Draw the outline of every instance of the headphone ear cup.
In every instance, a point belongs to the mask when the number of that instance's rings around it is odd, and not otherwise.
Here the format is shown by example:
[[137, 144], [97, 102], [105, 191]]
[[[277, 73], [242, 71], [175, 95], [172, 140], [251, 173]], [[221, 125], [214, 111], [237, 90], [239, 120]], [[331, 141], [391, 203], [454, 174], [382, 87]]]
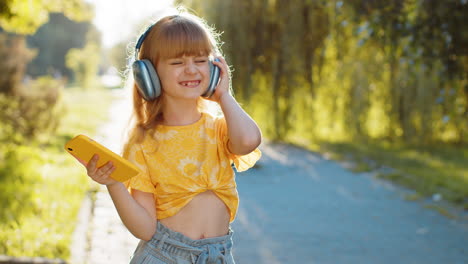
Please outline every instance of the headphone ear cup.
[[[209, 60], [210, 75], [210, 79], [208, 87], [204, 94], [202, 94], [203, 97], [208, 98], [214, 93], [217, 85], [219, 81], [220, 75], [220, 71], [219, 67], [213, 64], [211, 60]], [[218, 61], [220, 60], [216, 59], [214, 60]]]
[[150, 61], [146, 59], [141, 60], [137, 60], [132, 64], [132, 68], [134, 77], [134, 81], [136, 82], [138, 89], [143, 98], [148, 101], [155, 99], [160, 96], [161, 92], [161, 86], [159, 78], [154, 67]]

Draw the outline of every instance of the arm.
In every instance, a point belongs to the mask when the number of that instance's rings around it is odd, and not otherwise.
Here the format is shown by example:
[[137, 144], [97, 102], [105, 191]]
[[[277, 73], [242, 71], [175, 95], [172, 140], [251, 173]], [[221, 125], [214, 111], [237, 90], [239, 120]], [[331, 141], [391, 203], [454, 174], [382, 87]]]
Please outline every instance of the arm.
[[220, 99], [220, 104], [226, 120], [229, 140], [228, 145], [229, 149], [233, 154], [242, 155], [248, 154], [258, 147], [261, 142], [261, 132], [254, 120], [241, 108], [232, 95], [225, 93]]
[[155, 204], [153, 194], [139, 191], [137, 190], [133, 190], [133, 197], [129, 193], [126, 188], [121, 182], [114, 183], [116, 184], [107, 185], [107, 188], [119, 215], [122, 221], [129, 231], [137, 238], [149, 241], [156, 231], [156, 215]]
[[219, 57], [220, 61], [214, 61], [213, 63], [217, 65], [221, 70], [220, 77], [220, 81], [216, 89], [212, 99], [220, 104], [220, 105], [225, 117], [227, 125], [229, 142], [228, 143], [229, 150], [234, 154], [243, 155], [247, 154], [251, 152], [261, 144], [261, 133], [259, 128], [255, 122], [241, 107], [229, 92], [229, 87], [230, 79], [228, 66], [224, 58]]
[[150, 240], [156, 230], [156, 212], [153, 194], [134, 190], [133, 198], [127, 190], [123, 183], [122, 183], [110, 178], [110, 174], [113, 172], [114, 168], [111, 161], [99, 168], [95, 167], [99, 158], [96, 154], [88, 164], [83, 164], [86, 166], [88, 175], [95, 181], [106, 186], [122, 221], [129, 231], [137, 238], [145, 240]]

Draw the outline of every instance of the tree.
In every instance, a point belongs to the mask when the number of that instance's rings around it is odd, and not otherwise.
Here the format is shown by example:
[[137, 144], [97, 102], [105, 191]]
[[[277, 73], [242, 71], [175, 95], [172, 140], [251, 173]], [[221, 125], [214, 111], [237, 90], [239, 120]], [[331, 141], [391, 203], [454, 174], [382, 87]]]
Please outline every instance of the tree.
[[91, 88], [95, 80], [97, 74], [99, 62], [99, 47], [97, 44], [90, 42], [82, 49], [70, 49], [66, 56], [66, 66], [73, 70], [76, 81], [85, 89]]
[[0, 0], [0, 53], [2, 58], [0, 65], [2, 72], [0, 80], [0, 96], [1, 120], [5, 121], [0, 128], [2, 135], [1, 140], [11, 141], [10, 138], [17, 134], [24, 135], [16, 143], [21, 144], [23, 140], [33, 140], [35, 136], [43, 132], [52, 132], [59, 120], [59, 114], [55, 111], [58, 104], [60, 91], [63, 87], [63, 83], [59, 80], [54, 80], [47, 77], [32, 81], [24, 77], [26, 66], [30, 60], [34, 57], [37, 50], [31, 50], [27, 48], [24, 34], [32, 34], [43, 24], [48, 21], [50, 12], [63, 12], [66, 16], [76, 20], [90, 20], [93, 14], [90, 5], [81, 0], [70, 0], [66, 1], [56, 0]]
[[65, 57], [69, 50], [73, 48], [81, 49], [88, 42], [100, 43], [100, 34], [97, 30], [94, 25], [87, 21], [83, 22], [77, 22], [69, 19], [60, 13], [51, 13], [49, 22], [41, 26], [33, 35], [27, 36], [28, 46], [37, 50], [38, 54], [31, 62], [28, 66], [27, 70], [27, 74], [33, 77], [49, 74], [54, 75], [64, 76], [71, 79], [72, 75], [71, 69], [67, 68], [65, 64]]
[[128, 60], [128, 45], [129, 41], [123, 41], [116, 44], [110, 48], [106, 51], [106, 56], [108, 60], [109, 65], [115, 67], [118, 71], [122, 73], [126, 71], [128, 64], [127, 66]]
[[92, 8], [92, 5], [82, 0], [69, 0], [65, 1], [61, 0], [30, 0], [26, 1], [22, 0], [1, 0], [0, 5], [0, 27], [7, 31], [18, 34], [33, 34], [39, 27], [47, 22], [49, 18], [49, 13], [58, 12], [62, 13], [66, 16], [76, 21], [89, 21], [94, 16]]
[[0, 33], [0, 56], [2, 59], [0, 63], [0, 72], [3, 72], [0, 76], [0, 94], [14, 95], [17, 93], [26, 69], [25, 68], [26, 64], [35, 56], [36, 52], [27, 48], [24, 37], [16, 36], [12, 37], [5, 33]]
[[233, 86], [237, 97], [264, 125], [263, 130], [267, 136], [278, 139], [307, 137], [331, 140], [351, 140], [356, 137], [401, 140], [405, 142], [425, 144], [440, 140], [466, 142], [468, 127], [468, 29], [462, 25], [468, 24], [468, 2], [458, 0], [403, 0], [387, 1], [365, 0], [329, 0], [252, 1], [246, 0], [180, 0], [176, 2], [186, 4], [222, 32], [223, 49], [228, 60], [233, 66]]

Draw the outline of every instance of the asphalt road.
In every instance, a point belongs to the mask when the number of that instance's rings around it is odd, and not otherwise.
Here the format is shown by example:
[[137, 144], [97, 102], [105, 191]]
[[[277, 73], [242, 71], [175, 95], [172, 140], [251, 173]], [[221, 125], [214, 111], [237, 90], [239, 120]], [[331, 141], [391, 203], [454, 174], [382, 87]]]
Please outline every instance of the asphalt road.
[[258, 168], [237, 175], [238, 188], [241, 199], [239, 213], [233, 225], [234, 233], [235, 260], [239, 263], [273, 264], [278, 263], [408, 263], [454, 263], [468, 263], [468, 221], [464, 212], [460, 212], [457, 219], [450, 219], [433, 210], [425, 208], [421, 202], [407, 201], [403, 197], [410, 192], [378, 179], [369, 174], [352, 173], [336, 162], [328, 160], [319, 155], [288, 145], [263, 145], [263, 155]]

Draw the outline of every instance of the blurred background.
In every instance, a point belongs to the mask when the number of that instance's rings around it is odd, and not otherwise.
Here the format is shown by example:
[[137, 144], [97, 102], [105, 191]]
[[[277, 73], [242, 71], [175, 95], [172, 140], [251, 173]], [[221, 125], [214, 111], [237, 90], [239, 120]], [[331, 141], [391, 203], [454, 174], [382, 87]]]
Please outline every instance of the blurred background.
[[414, 200], [430, 196], [444, 200], [467, 211], [468, 205], [468, 0], [400, 0], [390, 1], [368, 0], [288, 0], [188, 0], [184, 1], [118, 0], [0, 0], [0, 255], [27, 256], [68, 259], [74, 222], [83, 197], [97, 191], [83, 175], [83, 170], [62, 150], [63, 144], [77, 133], [94, 135], [99, 125], [108, 120], [108, 108], [112, 103], [115, 90], [122, 89], [130, 53], [138, 36], [153, 14], [168, 5], [181, 4], [203, 17], [221, 33], [222, 49], [233, 70], [233, 86], [236, 98], [259, 124], [267, 141], [286, 142], [329, 155], [334, 159], [353, 161], [353, 171], [370, 171], [384, 166], [396, 169], [378, 176], [415, 190]]

